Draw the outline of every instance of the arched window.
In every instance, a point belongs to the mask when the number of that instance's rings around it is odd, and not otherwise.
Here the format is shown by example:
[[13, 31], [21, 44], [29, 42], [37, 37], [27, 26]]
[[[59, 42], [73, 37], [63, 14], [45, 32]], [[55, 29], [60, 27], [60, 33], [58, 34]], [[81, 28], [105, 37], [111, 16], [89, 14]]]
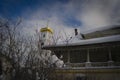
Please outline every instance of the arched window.
[[42, 41], [41, 45], [43, 46], [44, 44]]
[[45, 37], [45, 34], [43, 34], [43, 37]]

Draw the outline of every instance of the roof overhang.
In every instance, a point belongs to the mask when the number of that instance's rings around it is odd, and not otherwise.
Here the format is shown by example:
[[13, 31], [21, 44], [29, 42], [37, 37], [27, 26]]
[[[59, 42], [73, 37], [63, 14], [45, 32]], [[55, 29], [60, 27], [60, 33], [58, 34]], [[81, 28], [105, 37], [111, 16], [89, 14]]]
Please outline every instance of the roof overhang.
[[113, 36], [105, 37], [93, 39], [83, 40], [78, 41], [80, 42], [65, 44], [53, 45], [45, 46], [41, 47], [44, 49], [51, 50], [61, 50], [72, 49], [70, 50], [75, 49], [79, 49], [92, 48], [107, 47], [120, 46], [120, 35], [117, 35]]

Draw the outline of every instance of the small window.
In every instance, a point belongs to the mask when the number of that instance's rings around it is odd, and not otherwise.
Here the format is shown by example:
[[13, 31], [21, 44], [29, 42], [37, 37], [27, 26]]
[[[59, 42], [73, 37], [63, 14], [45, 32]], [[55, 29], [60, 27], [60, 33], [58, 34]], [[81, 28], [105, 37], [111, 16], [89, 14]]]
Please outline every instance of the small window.
[[43, 44], [45, 43], [41, 43], [41, 46], [45, 45]]
[[43, 34], [43, 37], [45, 37], [45, 34]]

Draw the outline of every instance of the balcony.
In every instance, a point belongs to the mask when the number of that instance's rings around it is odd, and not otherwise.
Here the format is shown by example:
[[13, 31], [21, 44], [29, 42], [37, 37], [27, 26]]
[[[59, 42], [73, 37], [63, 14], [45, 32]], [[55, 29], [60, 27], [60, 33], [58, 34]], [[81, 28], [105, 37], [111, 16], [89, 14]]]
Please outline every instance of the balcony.
[[86, 66], [87, 62], [83, 62], [85, 63], [68, 63], [64, 64], [66, 65], [66, 68], [120, 68], [120, 62], [89, 62], [90, 65], [88, 66]]

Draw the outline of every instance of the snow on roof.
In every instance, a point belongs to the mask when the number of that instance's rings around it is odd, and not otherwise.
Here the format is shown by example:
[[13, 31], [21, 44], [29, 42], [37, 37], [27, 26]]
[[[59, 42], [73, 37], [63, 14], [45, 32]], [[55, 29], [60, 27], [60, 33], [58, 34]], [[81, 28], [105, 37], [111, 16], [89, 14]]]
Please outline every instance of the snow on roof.
[[120, 41], [120, 35], [112, 35], [114, 36], [109, 36], [105, 37], [95, 38], [83, 40], [79, 40], [74, 42], [72, 42], [72, 44], [77, 45], [77, 44], [82, 45], [89, 44], [100, 43], [109, 42]]
[[49, 45], [52, 46], [64, 46], [68, 45], [66, 46], [78, 45], [82, 45], [93, 44], [102, 43], [109, 42], [113, 42], [120, 41], [120, 35], [114, 35], [105, 37], [95, 38], [83, 40], [79, 40], [71, 41], [67, 44], [63, 43], [60, 43], [56, 45]]
[[120, 25], [108, 25], [110, 26], [105, 26], [97, 28], [86, 30], [83, 32], [81, 33], [85, 34], [92, 33], [92, 32], [101, 31], [114, 28], [120, 28]]
[[[83, 39], [81, 35], [79, 33], [79, 35], [72, 37], [69, 41], [67, 45], [67, 42], [63, 41], [61, 41], [54, 45], [55, 44], [51, 45], [46, 45], [42, 46], [45, 47], [50, 46], [48, 47], [53, 46], [64, 46], [68, 45], [66, 46], [77, 45], [82, 45], [93, 44], [102, 43], [109, 42], [113, 42], [120, 41], [120, 34], [116, 35], [114, 35], [102, 37], [89, 39]], [[97, 31], [101, 31], [109, 29], [118, 28], [120, 28], [120, 25], [111, 25], [113, 26], [108, 26], [94, 29], [94, 30], [89, 31], [86, 33], [82, 33], [84, 34], [91, 33]]]

